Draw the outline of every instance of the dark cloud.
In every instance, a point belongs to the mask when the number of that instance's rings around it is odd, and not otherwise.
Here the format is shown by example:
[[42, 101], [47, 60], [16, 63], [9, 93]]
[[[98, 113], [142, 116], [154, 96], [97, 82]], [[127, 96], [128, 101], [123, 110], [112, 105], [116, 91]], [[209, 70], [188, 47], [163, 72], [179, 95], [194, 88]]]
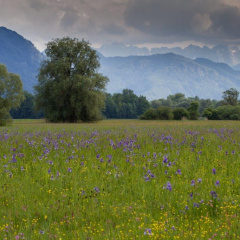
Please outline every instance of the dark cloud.
[[131, 0], [125, 14], [126, 23], [144, 32], [159, 36], [160, 35], [183, 35], [191, 33], [191, 23], [193, 19], [196, 14], [203, 14], [206, 12], [203, 10], [213, 6], [216, 1], [214, 0], [177, 0], [179, 1], [171, 0], [151, 0], [147, 1], [143, 0]]
[[240, 10], [239, 8], [225, 5], [218, 9], [216, 10], [210, 14], [210, 18], [212, 22], [212, 29], [217, 35], [225, 38], [230, 39], [240, 38]]
[[113, 24], [107, 24], [107, 25], [103, 27], [103, 32], [113, 35], [122, 35], [126, 33], [126, 30], [122, 27], [112, 23]]
[[92, 43], [101, 44], [115, 42], [121, 42], [127, 44], [143, 44], [160, 43], [191, 42], [210, 43], [212, 44], [221, 43], [227, 40], [232, 41], [240, 40], [240, 14], [239, 10], [240, 6], [240, 0], [66, 0], [0, 0], [0, 24], [18, 32], [36, 44], [43, 50], [44, 44], [53, 38], [67, 36], [87, 39]]
[[39, 11], [43, 10], [46, 6], [43, 1], [35, 0], [28, 0], [29, 6], [37, 11]]
[[76, 11], [77, 10], [69, 9], [71, 10], [67, 10], [63, 13], [63, 17], [61, 19], [61, 23], [60, 21], [61, 26], [65, 29], [73, 27], [73, 25], [77, 22], [81, 15], [81, 14]]
[[240, 34], [240, 27], [238, 23], [240, 22], [240, 12], [238, 7], [225, 5], [223, 1], [219, 0], [167, 0], [169, 1], [163, 0], [131, 0], [125, 13], [125, 20], [128, 25], [144, 33], [149, 35], [149, 37], [154, 36], [166, 41], [173, 40], [171, 41], [182, 40], [203, 40], [207, 41], [221, 36], [223, 41], [227, 39], [238, 37]]

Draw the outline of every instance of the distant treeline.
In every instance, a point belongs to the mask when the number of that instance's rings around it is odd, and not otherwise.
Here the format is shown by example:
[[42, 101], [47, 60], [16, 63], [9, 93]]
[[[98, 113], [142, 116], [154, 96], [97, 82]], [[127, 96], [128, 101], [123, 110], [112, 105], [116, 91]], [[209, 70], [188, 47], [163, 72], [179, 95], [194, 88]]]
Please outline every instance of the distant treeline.
[[10, 113], [13, 119], [37, 119], [44, 118], [44, 116], [43, 111], [36, 111], [34, 105], [34, 95], [26, 91], [24, 91], [25, 100], [23, 101], [18, 109], [12, 109], [11, 108]]
[[[177, 120], [186, 119], [195, 120], [200, 117], [209, 119], [210, 120], [240, 120], [240, 104], [238, 100], [239, 92], [235, 89], [232, 88], [222, 93], [224, 98], [220, 101], [208, 99], [201, 99], [198, 97], [185, 97], [185, 95], [181, 93], [177, 93], [173, 95], [169, 95], [166, 99], [160, 98], [162, 99], [154, 100], [149, 102], [144, 96], [137, 96], [131, 89], [125, 89], [120, 93], [110, 94], [106, 92], [106, 101], [105, 99], [106, 106], [103, 112], [104, 117], [110, 119], [135, 119], [139, 118], [143, 120]], [[36, 112], [34, 106], [34, 95], [31, 94], [25, 91], [25, 100], [17, 110], [11, 110], [10, 113], [14, 119], [32, 119], [43, 118], [44, 116], [43, 112]]]

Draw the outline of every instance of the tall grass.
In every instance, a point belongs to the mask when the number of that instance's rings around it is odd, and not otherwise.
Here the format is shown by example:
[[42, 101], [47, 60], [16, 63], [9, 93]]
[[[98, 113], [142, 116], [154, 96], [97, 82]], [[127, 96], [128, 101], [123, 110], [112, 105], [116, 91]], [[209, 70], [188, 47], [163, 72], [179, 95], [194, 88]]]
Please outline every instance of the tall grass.
[[15, 121], [12, 126], [0, 129], [0, 159], [1, 163], [0, 180], [1, 215], [0, 224], [0, 239], [191, 239], [238, 239], [240, 235], [239, 225], [240, 159], [239, 161], [240, 122], [210, 121], [165, 121], [110, 120], [89, 124], [48, 124], [41, 120], [28, 120], [26, 121]]

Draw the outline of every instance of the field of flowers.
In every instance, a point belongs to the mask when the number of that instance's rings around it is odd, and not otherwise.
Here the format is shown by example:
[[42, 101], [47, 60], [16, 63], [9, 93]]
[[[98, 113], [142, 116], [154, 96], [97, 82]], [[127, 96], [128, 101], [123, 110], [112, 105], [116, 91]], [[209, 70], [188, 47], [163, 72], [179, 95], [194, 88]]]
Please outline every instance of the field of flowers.
[[35, 121], [15, 121], [12, 126], [0, 128], [0, 213], [0, 239], [94, 239], [234, 239], [240, 239], [240, 122], [210, 121], [157, 121], [117, 120], [88, 124], [48, 124], [37, 120]]

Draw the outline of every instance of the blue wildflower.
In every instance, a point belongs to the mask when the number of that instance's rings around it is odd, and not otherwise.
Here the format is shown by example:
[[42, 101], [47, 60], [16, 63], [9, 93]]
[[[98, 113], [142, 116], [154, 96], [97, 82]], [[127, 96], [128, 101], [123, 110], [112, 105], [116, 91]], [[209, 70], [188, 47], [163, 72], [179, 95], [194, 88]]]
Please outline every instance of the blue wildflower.
[[144, 232], [144, 235], [152, 235], [152, 233], [151, 229], [147, 229], [147, 227]]
[[220, 182], [218, 179], [215, 184], [217, 186], [219, 186]]
[[170, 182], [168, 180], [166, 187], [169, 191], [172, 191], [172, 186]]
[[217, 193], [215, 191], [211, 191], [211, 194], [213, 198], [217, 198]]

